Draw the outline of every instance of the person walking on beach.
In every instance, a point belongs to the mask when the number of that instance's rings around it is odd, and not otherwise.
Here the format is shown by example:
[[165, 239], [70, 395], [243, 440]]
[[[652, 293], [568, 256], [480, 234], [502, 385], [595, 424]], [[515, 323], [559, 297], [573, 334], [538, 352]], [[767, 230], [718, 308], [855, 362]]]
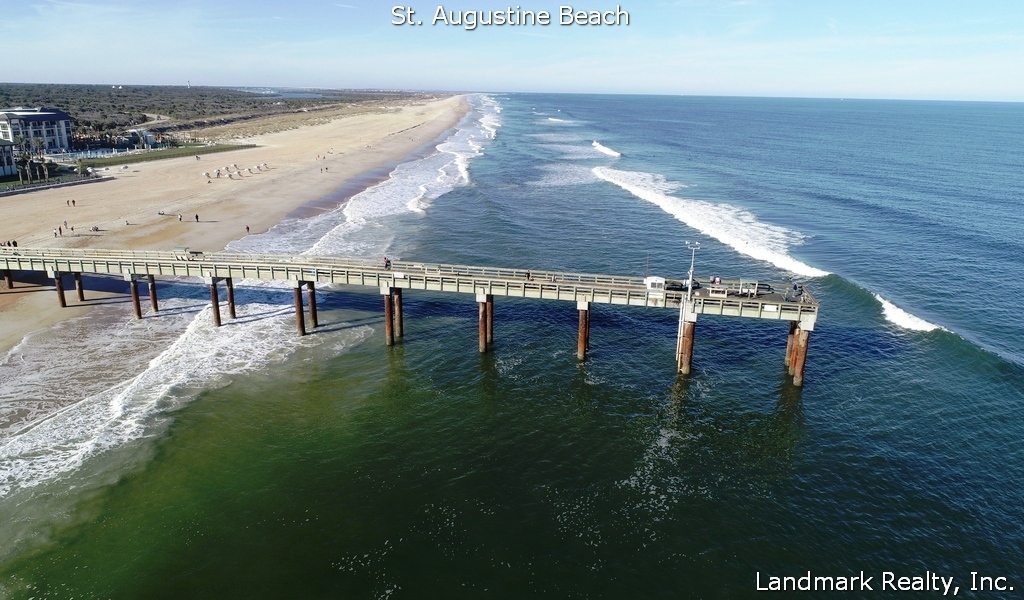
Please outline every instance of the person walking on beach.
[[248, 235], [250, 231], [250, 227], [248, 225], [244, 228], [246, 228], [246, 231], [247, 235]]
[[199, 215], [197, 214], [196, 213], [195, 218], [196, 223], [200, 222], [199, 221]]
[[53, 230], [54, 238], [58, 237], [57, 230], [58, 229], [55, 229]]
[[76, 205], [76, 203], [74, 199], [72, 199], [71, 202], [72, 207], [75, 207]]
[[181, 222], [183, 217], [182, 214], [179, 214], [178, 217], [179, 222]]

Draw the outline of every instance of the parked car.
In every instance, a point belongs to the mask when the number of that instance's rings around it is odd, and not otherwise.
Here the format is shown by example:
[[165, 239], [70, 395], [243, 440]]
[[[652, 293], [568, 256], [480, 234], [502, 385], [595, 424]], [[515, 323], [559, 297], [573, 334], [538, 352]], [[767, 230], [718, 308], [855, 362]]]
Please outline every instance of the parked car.
[[[689, 281], [690, 280], [666, 280], [665, 285], [665, 289], [669, 291], [686, 291]], [[692, 289], [696, 290], [700, 288], [699, 282], [694, 278]]]

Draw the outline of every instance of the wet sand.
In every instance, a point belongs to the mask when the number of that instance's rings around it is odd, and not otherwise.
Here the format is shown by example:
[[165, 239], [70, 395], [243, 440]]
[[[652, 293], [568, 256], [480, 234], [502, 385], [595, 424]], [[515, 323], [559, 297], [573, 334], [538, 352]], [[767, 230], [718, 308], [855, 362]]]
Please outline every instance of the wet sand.
[[[0, 198], [3, 220], [0, 224], [0, 240], [14, 239], [23, 247], [98, 248], [145, 250], [166, 250], [178, 246], [207, 251], [221, 250], [230, 242], [248, 234], [262, 233], [286, 217], [345, 187], [374, 181], [374, 174], [402, 160], [453, 127], [469, 108], [460, 96], [425, 103], [411, 104], [384, 113], [351, 115], [333, 121], [234, 141], [257, 144], [255, 148], [185, 158], [130, 164], [127, 169], [111, 167], [112, 180]], [[18, 273], [14, 291], [0, 283], [0, 351], [7, 352], [31, 332], [88, 311], [88, 304], [76, 304], [72, 288], [67, 309], [59, 309], [52, 282]], [[223, 170], [234, 164], [243, 172], [228, 179]], [[55, 238], [52, 231], [66, 220], [69, 228]], [[112, 294], [89, 291], [86, 299], [98, 299]], [[212, 177], [218, 167], [223, 172], [220, 178]]]

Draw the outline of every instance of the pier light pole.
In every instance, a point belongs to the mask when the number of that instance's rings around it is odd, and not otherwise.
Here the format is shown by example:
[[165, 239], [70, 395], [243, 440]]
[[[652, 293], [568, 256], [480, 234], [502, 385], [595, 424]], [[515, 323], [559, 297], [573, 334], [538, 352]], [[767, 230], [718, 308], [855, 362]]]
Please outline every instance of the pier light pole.
[[694, 323], [695, 318], [689, 318], [687, 312], [692, 296], [695, 256], [696, 251], [700, 249], [700, 242], [693, 242], [686, 241], [686, 247], [691, 250], [691, 262], [688, 275], [686, 296], [680, 308], [677, 338], [677, 350], [676, 354], [678, 370], [681, 374], [688, 375], [690, 371], [690, 366], [692, 355]]

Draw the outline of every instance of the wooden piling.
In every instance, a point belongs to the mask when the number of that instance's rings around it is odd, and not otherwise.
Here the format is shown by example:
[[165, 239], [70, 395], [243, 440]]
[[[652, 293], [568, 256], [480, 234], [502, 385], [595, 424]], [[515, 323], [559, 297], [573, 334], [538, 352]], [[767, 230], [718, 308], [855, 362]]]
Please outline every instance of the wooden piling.
[[139, 292], [138, 282], [133, 275], [129, 280], [129, 284], [133, 308], [134, 315], [136, 319], [141, 319], [142, 315]]
[[486, 344], [489, 346], [493, 346], [494, 339], [493, 332], [493, 328], [494, 324], [493, 320], [494, 300], [492, 294], [487, 294], [485, 302], [486, 306]]
[[3, 274], [4, 272], [4, 278], [6, 285], [7, 289], [13, 289], [13, 283], [12, 274], [9, 269], [4, 269]]
[[59, 302], [59, 306], [63, 308], [67, 307], [64, 292], [64, 288], [62, 279], [62, 275], [58, 272], [54, 272], [53, 275], [54, 280]]
[[74, 282], [76, 290], [76, 294], [79, 302], [84, 302], [85, 300], [81, 274], [80, 272], [74, 272], [73, 275]]
[[148, 288], [151, 305], [153, 312], [158, 312], [159, 310], [157, 293], [155, 279], [154, 275], [147, 275], [148, 284]]
[[791, 367], [793, 376], [793, 386], [802, 386], [804, 375], [804, 369], [810, 332], [806, 330], [800, 329], [794, 340], [795, 349], [793, 359], [793, 363]]
[[304, 336], [306, 334], [304, 312], [302, 298], [301, 282], [296, 282], [297, 284], [293, 289], [296, 321], [297, 329], [300, 336]]
[[394, 316], [395, 338], [401, 338], [404, 336], [404, 323], [402, 303], [402, 288], [392, 288], [392, 297]]
[[306, 282], [311, 326], [314, 329], [318, 327], [318, 320], [316, 299], [314, 282], [311, 281]]
[[217, 285], [217, 279], [213, 277], [210, 281], [211, 306], [214, 324], [217, 328], [221, 326], [221, 320], [219, 300]]
[[236, 319], [236, 307], [234, 297], [233, 283], [232, 278], [229, 277], [224, 279], [225, 283], [229, 315], [231, 319]]
[[792, 355], [794, 338], [795, 334], [798, 329], [799, 321], [791, 321], [790, 324], [785, 357], [784, 360], [784, 364], [788, 372], [788, 370], [792, 362]]
[[691, 371], [692, 354], [693, 350], [695, 330], [695, 321], [684, 321], [683, 326], [682, 335], [680, 341], [680, 345], [678, 359], [678, 370], [680, 374], [689, 375]]
[[389, 288], [385, 293], [382, 294], [384, 301], [385, 340], [386, 346], [392, 346], [394, 342], [393, 311], [393, 296]]

